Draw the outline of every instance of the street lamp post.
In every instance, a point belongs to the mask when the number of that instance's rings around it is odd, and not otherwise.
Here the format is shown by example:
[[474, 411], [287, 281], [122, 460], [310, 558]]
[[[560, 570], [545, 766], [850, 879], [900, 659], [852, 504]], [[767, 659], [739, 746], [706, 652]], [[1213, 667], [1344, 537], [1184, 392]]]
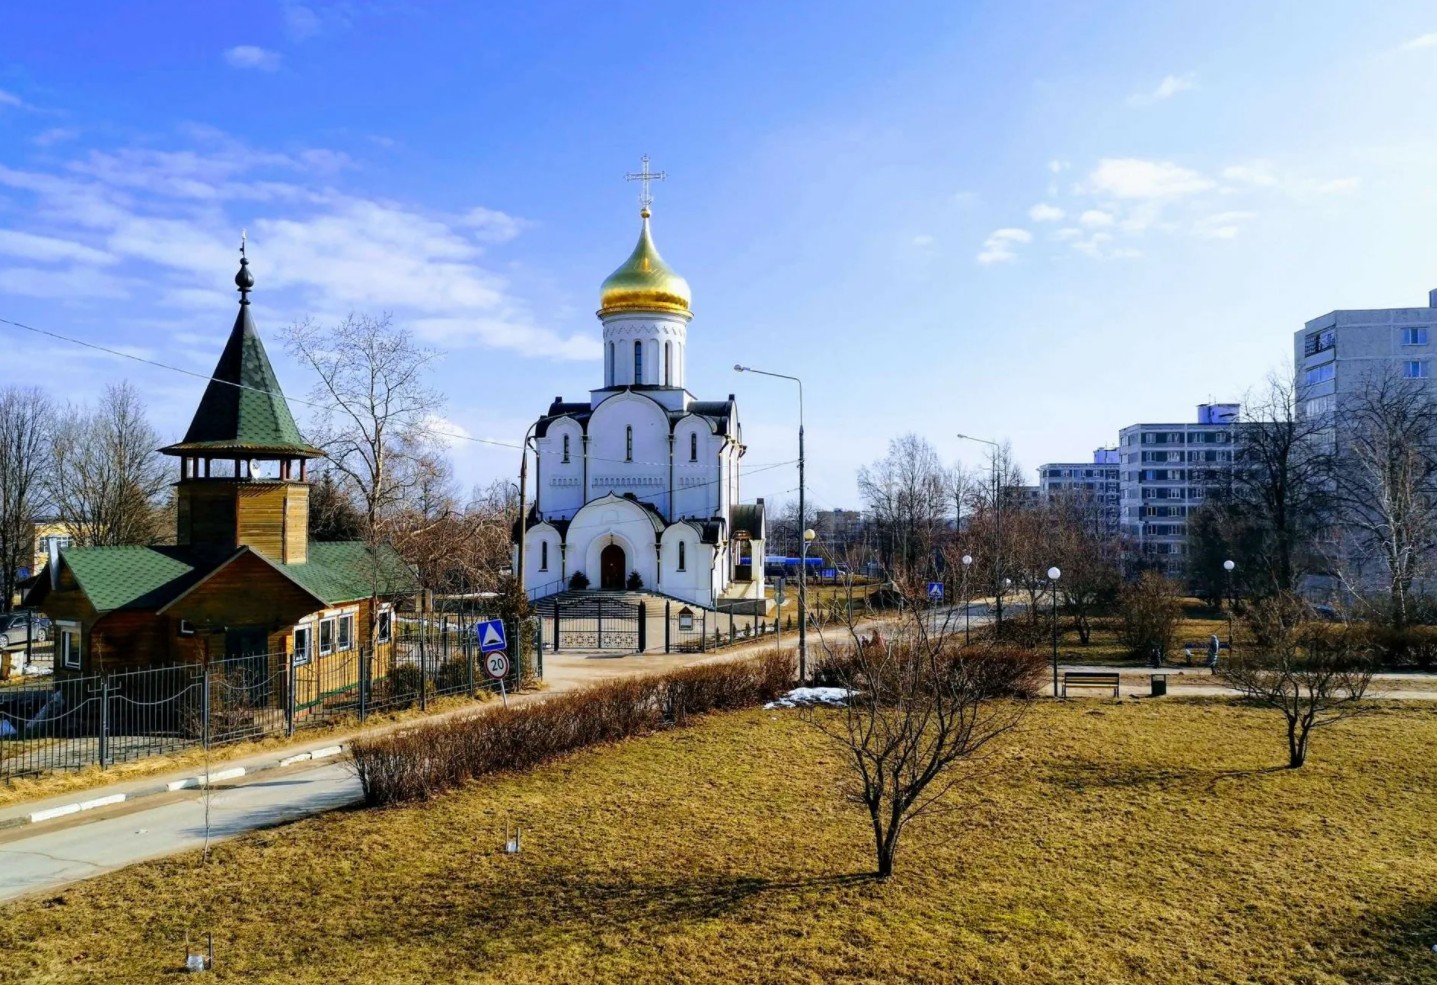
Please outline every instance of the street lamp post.
[[961, 557], [963, 568], [963, 588], [965, 604], [965, 646], [970, 643], [970, 598], [968, 588], [968, 575], [973, 559], [971, 555], [966, 554]]
[[[805, 463], [804, 440], [803, 389], [802, 380], [795, 376], [771, 372], [737, 364], [733, 367], [736, 372], [748, 372], [792, 381], [798, 385], [799, 397], [798, 464], [799, 524], [802, 528], [806, 522], [805, 497]], [[799, 638], [798, 647], [800, 684], [807, 682], [806, 621], [806, 591], [807, 555], [808, 543], [816, 536], [812, 530], [804, 529], [801, 539], [798, 599], [799, 617]]]
[[1235, 599], [1233, 593], [1233, 572], [1236, 566], [1234, 560], [1228, 559], [1223, 562], [1223, 567], [1226, 573], [1228, 603], [1227, 607], [1229, 628], [1228, 644], [1231, 652], [1233, 647], [1233, 610]]
[[996, 622], [1001, 629], [1003, 608], [1002, 604], [1004, 579], [1002, 577], [1002, 491], [999, 479], [998, 462], [1000, 446], [998, 442], [960, 433], [955, 436], [960, 439], [988, 445], [993, 449], [992, 458], [992, 481], [994, 501], [995, 533], [994, 567], [995, 605]]
[[521, 451], [521, 466], [518, 485], [519, 489], [518, 544], [516, 574], [519, 591], [527, 596], [528, 590], [525, 578], [525, 543], [527, 539], [527, 531], [525, 522], [528, 454], [534, 429], [539, 422], [535, 421], [526, 431]]
[[1046, 571], [1050, 582], [1051, 610], [1053, 693], [1055, 698], [1059, 695], [1058, 682], [1058, 641], [1056, 615], [1057, 584], [1061, 574], [1060, 568], [1053, 566]]

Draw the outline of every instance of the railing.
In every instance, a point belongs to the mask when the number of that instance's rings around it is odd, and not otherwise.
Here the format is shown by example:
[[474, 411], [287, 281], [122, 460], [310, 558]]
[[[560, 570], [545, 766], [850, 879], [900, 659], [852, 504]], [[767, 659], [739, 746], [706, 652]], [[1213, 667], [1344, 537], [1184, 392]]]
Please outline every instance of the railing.
[[[473, 696], [500, 686], [485, 673], [473, 626], [483, 615], [437, 613], [399, 619], [394, 638], [367, 646], [314, 654], [268, 653], [182, 665], [61, 678], [0, 687], [0, 781], [56, 770], [108, 765], [197, 746], [207, 747], [260, 738], [344, 720], [360, 725], [374, 712], [427, 706], [436, 696]], [[542, 677], [542, 659], [525, 635], [533, 630], [509, 628], [510, 670], [504, 686], [516, 688], [525, 672]]]

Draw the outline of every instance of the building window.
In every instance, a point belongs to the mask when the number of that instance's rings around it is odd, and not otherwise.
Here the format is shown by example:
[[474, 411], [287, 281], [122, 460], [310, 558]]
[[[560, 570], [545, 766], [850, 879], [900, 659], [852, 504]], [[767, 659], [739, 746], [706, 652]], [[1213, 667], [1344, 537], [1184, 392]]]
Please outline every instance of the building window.
[[1335, 364], [1331, 362], [1306, 370], [1305, 375], [1305, 383], [1310, 385], [1324, 382], [1332, 380], [1335, 375]]
[[698, 446], [698, 437], [696, 431], [690, 434], [690, 462], [697, 462]]
[[634, 364], [633, 383], [638, 384], [642, 382], [643, 368], [642, 354], [643, 350], [642, 341], [635, 341], [634, 346]]
[[81, 631], [79, 623], [56, 623], [59, 638], [58, 640], [63, 666], [72, 669], [80, 669], [82, 657], [81, 640]]
[[1404, 362], [1404, 376], [1409, 379], [1425, 379], [1429, 377], [1428, 366], [1428, 362], [1420, 360], [1413, 360]]
[[1325, 329], [1320, 331], [1311, 333], [1306, 336], [1304, 344], [1304, 356], [1310, 356], [1335, 348], [1335, 331], [1331, 329]]
[[1402, 345], [1406, 346], [1415, 345], [1424, 345], [1428, 344], [1428, 329], [1425, 327], [1415, 327], [1402, 329]]
[[376, 638], [378, 643], [389, 643], [392, 638], [392, 609], [388, 606], [384, 606], [378, 613], [376, 632]]
[[337, 622], [337, 650], [342, 652], [352, 649], [355, 644], [355, 614], [345, 614], [338, 617]]
[[677, 557], [677, 571], [686, 571], [686, 543], [683, 541], [679, 541], [677, 546], [678, 550]]
[[334, 652], [335, 624], [335, 619], [322, 619], [319, 624], [319, 652], [322, 656]]
[[629, 425], [626, 429], [626, 462], [633, 462], [633, 427]]
[[671, 343], [666, 341], [664, 344], [664, 386], [672, 386], [671, 379], [672, 359], [671, 354]]
[[293, 635], [293, 663], [298, 666], [308, 664], [312, 656], [311, 650], [312, 642], [312, 628], [308, 626], [300, 626], [295, 628]]
[[539, 571], [548, 571], [549, 551], [549, 546], [547, 541], [540, 542], [540, 560]]
[[570, 435], [564, 435], [562, 439], [562, 463], [567, 464], [570, 462]]

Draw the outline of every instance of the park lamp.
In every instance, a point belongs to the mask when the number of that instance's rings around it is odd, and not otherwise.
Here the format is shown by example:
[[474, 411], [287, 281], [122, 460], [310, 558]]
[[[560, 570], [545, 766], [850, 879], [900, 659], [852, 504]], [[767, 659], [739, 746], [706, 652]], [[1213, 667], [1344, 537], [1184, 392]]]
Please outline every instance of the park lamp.
[[1046, 573], [1052, 585], [1051, 598], [1052, 654], [1053, 694], [1055, 699], [1059, 696], [1058, 675], [1058, 642], [1056, 616], [1056, 586], [1062, 571], [1056, 566], [1051, 566]]
[[1230, 559], [1223, 561], [1223, 569], [1230, 574], [1236, 568], [1235, 562]]
[[968, 554], [964, 554], [961, 559], [961, 563], [966, 567], [973, 563], [973, 557]]

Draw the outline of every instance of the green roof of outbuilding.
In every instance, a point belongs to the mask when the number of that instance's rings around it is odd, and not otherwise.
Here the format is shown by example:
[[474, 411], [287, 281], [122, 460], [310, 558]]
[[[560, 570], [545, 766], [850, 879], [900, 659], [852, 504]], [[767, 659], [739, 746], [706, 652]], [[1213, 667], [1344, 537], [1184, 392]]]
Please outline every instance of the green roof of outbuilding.
[[157, 608], [192, 585], [213, 568], [213, 564], [198, 564], [183, 548], [162, 548], [138, 546], [72, 548], [61, 550], [61, 556], [94, 608], [102, 613], [121, 609], [146, 609]]
[[[246, 454], [257, 452], [278, 452], [303, 457], [319, 457], [322, 453], [302, 439], [251, 317], [247, 286], [241, 283], [242, 299], [232, 331], [183, 440], [162, 450], [170, 454], [234, 451]], [[240, 274], [252, 286], [253, 278], [243, 266]]]
[[325, 542], [311, 541], [308, 546], [308, 561], [303, 564], [276, 565], [279, 569], [308, 591], [330, 604], [359, 600], [373, 596], [386, 596], [415, 593], [419, 590], [418, 580], [396, 551], [386, 544], [373, 549], [361, 541]]
[[[182, 547], [123, 546], [63, 549], [60, 555], [96, 611], [159, 610], [238, 555], [239, 551], [221, 557], [198, 555]], [[265, 558], [279, 572], [328, 606], [378, 596], [411, 594], [419, 590], [417, 578], [394, 549], [384, 544], [373, 552], [364, 542], [310, 542], [308, 561], [302, 564], [280, 564]]]

